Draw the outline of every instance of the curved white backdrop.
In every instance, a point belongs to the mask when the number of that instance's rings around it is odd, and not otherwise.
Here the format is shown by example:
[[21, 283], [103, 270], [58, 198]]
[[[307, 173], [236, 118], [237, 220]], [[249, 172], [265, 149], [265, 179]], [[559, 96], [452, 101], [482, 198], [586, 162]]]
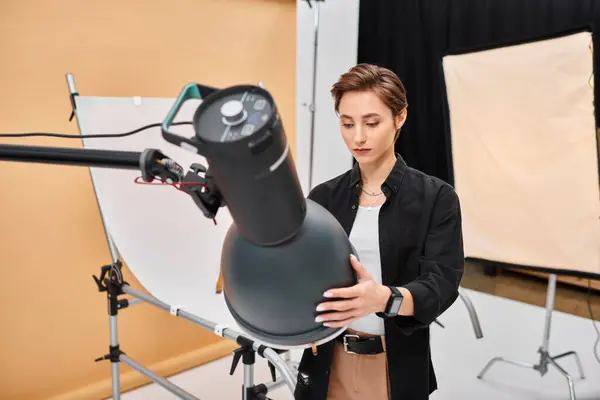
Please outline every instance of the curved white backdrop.
[[[233, 221], [227, 207], [220, 208], [216, 218], [217, 224], [205, 217], [189, 195], [169, 185], [135, 184], [135, 179], [141, 175], [140, 171], [97, 168], [90, 168], [93, 182], [106, 227], [122, 259], [136, 278], [151, 295], [172, 306], [176, 306], [203, 319], [222, 325], [226, 325], [251, 338], [256, 339], [237, 324], [226, 307], [222, 294], [216, 294], [216, 286], [219, 275], [222, 245], [227, 231]], [[148, 125], [162, 122], [176, 99], [83, 97], [76, 97], [78, 123], [82, 134], [106, 134], [126, 132]], [[146, 148], [159, 149], [187, 170], [192, 163], [208, 164], [204, 158], [169, 143], [162, 138], [160, 128], [151, 128], [136, 134], [125, 137], [87, 138], [83, 140], [85, 148], [142, 152]], [[200, 100], [193, 100], [185, 103], [175, 121], [191, 121]], [[193, 136], [193, 127], [189, 125], [171, 127], [172, 131], [189, 136]], [[310, 344], [288, 347], [257, 340], [270, 347], [282, 349], [307, 348]], [[333, 339], [341, 330], [332, 335], [316, 344]]]
[[[214, 294], [219, 273], [220, 247], [232, 219], [226, 208], [221, 208], [217, 216], [217, 226], [203, 215], [190, 196], [170, 186], [146, 185], [135, 184], [134, 180], [141, 175], [140, 171], [91, 168], [91, 173], [99, 204], [107, 228], [124, 262], [144, 287], [157, 298], [172, 305], [179, 305], [187, 311], [216, 322], [223, 322], [228, 313], [220, 295]], [[77, 98], [78, 120], [82, 134], [105, 134], [129, 131], [150, 124], [163, 122], [175, 99], [147, 99], [88, 97], [82, 96]], [[147, 148], [159, 149], [186, 169], [193, 163], [206, 163], [204, 158], [170, 144], [162, 138], [160, 128], [152, 128], [128, 137], [83, 139], [85, 148], [113, 150], [142, 151]], [[199, 101], [188, 101], [181, 110], [176, 120], [190, 120]], [[171, 130], [192, 135], [192, 126], [176, 126]], [[231, 319], [226, 322], [234, 324]]]

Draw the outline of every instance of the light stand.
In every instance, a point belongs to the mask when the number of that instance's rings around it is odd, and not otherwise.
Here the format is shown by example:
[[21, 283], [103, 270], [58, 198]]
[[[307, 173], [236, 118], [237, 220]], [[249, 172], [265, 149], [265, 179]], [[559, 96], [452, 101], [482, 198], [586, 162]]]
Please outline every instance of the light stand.
[[[314, 36], [313, 59], [312, 89], [311, 102], [308, 106], [311, 114], [309, 158], [309, 168], [308, 187], [310, 191], [312, 189], [313, 179], [314, 142], [315, 121], [316, 105], [317, 68], [318, 52], [318, 38], [319, 30], [320, 2], [325, 0], [306, 0], [309, 7], [314, 9]], [[312, 3], [312, 2], [314, 2], [314, 7]]]
[[538, 364], [533, 364], [512, 360], [502, 357], [496, 357], [489, 361], [477, 377], [482, 380], [484, 375], [495, 362], [502, 362], [539, 371], [542, 377], [548, 372], [548, 365], [554, 366], [566, 379], [568, 383], [570, 400], [576, 400], [575, 394], [573, 377], [555, 361], [558, 359], [568, 356], [574, 357], [578, 367], [581, 379], [585, 379], [581, 362], [578, 355], [575, 351], [569, 351], [552, 357], [549, 352], [549, 344], [551, 325], [552, 314], [554, 306], [554, 302], [556, 289], [556, 274], [550, 274], [549, 277], [546, 302], [546, 311], [544, 333], [543, 341], [541, 346], [538, 350], [540, 357]]
[[[137, 303], [129, 299], [119, 299], [119, 295], [130, 294], [135, 300], [142, 301], [169, 312], [173, 315], [196, 324], [215, 333], [222, 337], [233, 340], [241, 346], [234, 351], [234, 357], [229, 375], [234, 373], [241, 358], [244, 365], [244, 381], [242, 391], [242, 400], [267, 399], [267, 393], [285, 384], [293, 391], [295, 383], [295, 378], [287, 362], [280, 357], [279, 352], [253, 341], [229, 328], [198, 317], [176, 307], [171, 306], [143, 292], [136, 290], [123, 280], [121, 263], [118, 259], [115, 263], [102, 267], [100, 277], [94, 276], [99, 292], [107, 292], [108, 308], [110, 319], [110, 343], [109, 352], [94, 361], [110, 360], [112, 368], [113, 400], [120, 400], [119, 362], [121, 362], [149, 378], [154, 382], [171, 393], [182, 399], [189, 400], [199, 399], [143, 366], [121, 351], [118, 339], [117, 320], [118, 311]], [[253, 377], [256, 354], [268, 360], [273, 382], [255, 385]], [[282, 377], [276, 378], [276, 370], [280, 371]]]

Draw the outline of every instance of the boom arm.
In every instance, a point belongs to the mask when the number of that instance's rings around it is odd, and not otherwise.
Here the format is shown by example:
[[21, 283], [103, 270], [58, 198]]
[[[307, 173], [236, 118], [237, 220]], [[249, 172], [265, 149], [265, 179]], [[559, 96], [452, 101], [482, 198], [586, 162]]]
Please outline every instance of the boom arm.
[[[146, 149], [142, 152], [121, 151], [40, 146], [10, 145], [0, 144], [0, 160], [18, 162], [23, 162], [80, 166], [115, 169], [140, 170], [143, 181], [150, 182], [157, 178], [168, 183], [181, 183], [181, 189], [191, 196], [206, 218], [214, 219], [220, 207], [225, 204], [210, 175], [209, 169], [200, 164], [192, 164], [187, 174], [181, 166], [157, 149]], [[198, 175], [204, 172], [204, 176]]]

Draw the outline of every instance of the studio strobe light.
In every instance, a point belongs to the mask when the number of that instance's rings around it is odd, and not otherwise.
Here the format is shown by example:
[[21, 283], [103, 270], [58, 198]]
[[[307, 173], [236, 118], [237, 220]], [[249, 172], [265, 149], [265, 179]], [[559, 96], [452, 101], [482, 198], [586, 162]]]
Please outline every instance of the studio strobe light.
[[[235, 321], [253, 337], [272, 347], [282, 349], [310, 347], [332, 339], [345, 328], [329, 328], [315, 322], [317, 304], [325, 300], [323, 293], [328, 289], [353, 285], [358, 281], [348, 258], [354, 250], [345, 231], [335, 218], [321, 205], [304, 197], [278, 110], [272, 96], [262, 87], [247, 85], [218, 89], [196, 84], [187, 84], [174, 103], [162, 125], [162, 136], [167, 141], [204, 157], [209, 166], [193, 164], [187, 172], [161, 151], [149, 148], [142, 152], [13, 145], [0, 145], [0, 160], [123, 169], [140, 169], [144, 181], [150, 182], [157, 178], [167, 182], [181, 183], [181, 189], [190, 195], [205, 217], [214, 219], [220, 207], [227, 207], [233, 221], [225, 237], [221, 251], [221, 269], [225, 302]], [[182, 104], [191, 99], [202, 99], [193, 116], [194, 137], [186, 137], [169, 131]], [[198, 244], [198, 254], [218, 249], [204, 249]]]
[[[315, 309], [327, 289], [353, 285], [357, 280], [348, 259], [353, 249], [345, 232], [336, 219], [320, 205], [304, 198], [277, 107], [271, 95], [262, 87], [246, 85], [219, 90], [195, 84], [188, 84], [183, 90], [163, 124], [163, 137], [169, 142], [204, 156], [210, 165], [207, 174], [213, 184], [202, 195], [203, 199], [222, 198], [221, 206], [226, 205], [234, 221], [225, 238], [221, 256], [225, 301], [232, 315], [241, 327], [260, 340], [280, 348], [303, 347], [329, 340], [343, 330], [325, 327], [315, 322]], [[171, 132], [169, 128], [179, 109], [186, 100], [203, 98], [194, 115], [193, 122], [195, 137], [184, 137]], [[211, 204], [198, 204], [209, 209]]]

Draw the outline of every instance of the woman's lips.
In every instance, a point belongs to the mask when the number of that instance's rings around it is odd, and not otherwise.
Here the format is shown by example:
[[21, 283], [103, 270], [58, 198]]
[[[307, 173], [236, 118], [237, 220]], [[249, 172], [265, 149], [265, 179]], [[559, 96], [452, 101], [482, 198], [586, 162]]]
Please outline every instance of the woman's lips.
[[354, 152], [359, 155], [364, 155], [368, 154], [371, 150], [372, 149], [355, 149]]

